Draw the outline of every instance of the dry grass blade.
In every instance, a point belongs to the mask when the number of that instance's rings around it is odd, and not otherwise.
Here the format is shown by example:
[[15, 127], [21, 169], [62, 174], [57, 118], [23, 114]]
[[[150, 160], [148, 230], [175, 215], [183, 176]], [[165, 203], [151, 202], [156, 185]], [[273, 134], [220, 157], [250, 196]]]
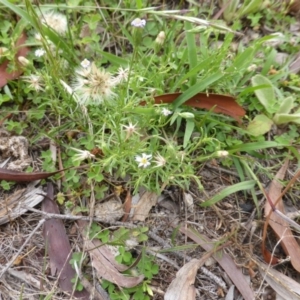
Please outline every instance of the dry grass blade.
[[[289, 223], [273, 210], [269, 201], [266, 201], [265, 208], [265, 215], [268, 216], [270, 215], [269, 219], [269, 223], [267, 218], [265, 227], [269, 224], [276, 234], [279, 239], [284, 250], [286, 254], [290, 256], [293, 267], [300, 273], [300, 263], [299, 259], [300, 255], [300, 248], [289, 226]], [[268, 196], [273, 203], [275, 203], [275, 208], [280, 212], [285, 215], [284, 204], [281, 198], [276, 204], [276, 199], [281, 196], [282, 184], [278, 181], [284, 179], [286, 171], [288, 167], [288, 159], [278, 172], [272, 182], [269, 191]], [[264, 246], [264, 238], [263, 241], [263, 253], [267, 253]]]
[[[62, 221], [57, 219], [50, 219], [45, 221], [43, 233], [47, 249], [50, 259], [51, 274], [58, 276], [59, 287], [64, 291], [71, 293], [73, 292], [73, 285], [71, 279], [76, 276], [76, 272], [71, 266], [69, 262], [71, 258], [72, 253], [70, 244], [64, 225]], [[43, 212], [59, 214], [59, 210], [57, 204], [53, 200], [53, 188], [52, 184], [48, 184], [47, 195], [44, 199], [42, 204], [42, 208]], [[89, 299], [89, 293], [85, 290], [80, 292], [76, 291], [74, 294], [75, 297], [82, 299]]]
[[[240, 269], [236, 265], [230, 256], [224, 252], [220, 251], [222, 253], [217, 253], [213, 255], [214, 258], [220, 265], [231, 279], [244, 298], [246, 300], [253, 300], [255, 297], [254, 293], [250, 287], [244, 275]], [[201, 247], [207, 251], [213, 251], [215, 242], [213, 242], [206, 237], [201, 235], [197, 232], [192, 231], [191, 229], [187, 229], [183, 226], [181, 226], [180, 231], [185, 234], [190, 238], [200, 245]]]
[[139, 284], [144, 280], [144, 276], [142, 275], [135, 277], [121, 274], [120, 272], [125, 271], [128, 267], [124, 265], [117, 263], [114, 256], [108, 247], [100, 242], [100, 241], [95, 239], [91, 241], [86, 235], [86, 229], [88, 226], [88, 222], [83, 221], [79, 220], [78, 223], [85, 242], [85, 247], [90, 255], [92, 261], [92, 265], [96, 270], [99, 277], [107, 280], [119, 286], [128, 288], [133, 287]]

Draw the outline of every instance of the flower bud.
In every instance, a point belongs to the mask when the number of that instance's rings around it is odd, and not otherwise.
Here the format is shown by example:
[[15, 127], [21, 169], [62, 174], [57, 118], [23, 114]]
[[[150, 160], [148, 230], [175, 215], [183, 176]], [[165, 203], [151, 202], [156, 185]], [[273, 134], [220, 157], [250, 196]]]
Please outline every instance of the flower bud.
[[178, 113], [178, 117], [179, 116], [186, 119], [193, 119], [194, 118], [194, 114], [189, 112], [184, 112], [182, 113]]
[[216, 152], [218, 157], [227, 157], [229, 153], [229, 152], [225, 150], [221, 150]]
[[19, 56], [18, 59], [18, 60], [23, 67], [24, 65], [24, 67], [30, 64], [30, 61], [28, 60], [23, 56]]
[[166, 35], [164, 31], [160, 31], [155, 40], [155, 41], [157, 44], [162, 45], [164, 43], [166, 36]]

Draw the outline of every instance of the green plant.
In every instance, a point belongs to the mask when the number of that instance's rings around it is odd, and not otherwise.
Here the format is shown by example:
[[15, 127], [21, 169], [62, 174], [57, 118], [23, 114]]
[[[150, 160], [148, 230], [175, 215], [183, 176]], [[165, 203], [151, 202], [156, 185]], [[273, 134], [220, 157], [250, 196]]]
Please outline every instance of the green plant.
[[255, 75], [251, 81], [256, 96], [259, 101], [265, 109], [266, 114], [260, 114], [256, 116], [249, 124], [247, 129], [249, 133], [255, 136], [258, 136], [270, 131], [273, 124], [280, 125], [284, 124], [293, 123], [300, 124], [300, 108], [296, 109], [296, 111], [292, 112], [293, 109], [295, 109], [295, 99], [292, 95], [285, 97], [281, 91], [275, 87], [269, 79], [262, 75]]

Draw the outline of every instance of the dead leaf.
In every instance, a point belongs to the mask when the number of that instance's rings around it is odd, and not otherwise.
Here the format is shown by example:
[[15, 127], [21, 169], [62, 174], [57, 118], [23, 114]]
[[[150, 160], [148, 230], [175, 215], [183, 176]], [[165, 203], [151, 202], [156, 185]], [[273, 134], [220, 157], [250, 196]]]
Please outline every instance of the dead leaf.
[[[269, 201], [266, 201], [265, 208], [265, 216], [268, 216], [270, 214], [269, 224], [274, 231], [281, 242], [281, 244], [286, 254], [286, 255], [290, 256], [292, 266], [300, 273], [300, 259], [299, 261], [300, 253], [300, 248], [291, 230], [288, 222], [283, 219], [280, 215], [273, 211]], [[272, 182], [268, 194], [268, 196], [273, 203], [280, 197], [282, 188], [282, 184], [278, 181], [284, 179], [286, 171], [288, 167], [288, 160], [286, 160], [284, 164], [278, 172]], [[285, 215], [284, 204], [281, 198], [276, 205], [276, 209]], [[264, 241], [266, 240], [263, 239], [262, 247], [265, 253]], [[267, 226], [268, 224], [264, 225]]]
[[[47, 219], [44, 225], [43, 234], [45, 241], [45, 245], [47, 245], [47, 252], [49, 256], [50, 260], [50, 264], [51, 272], [52, 276], [58, 276], [58, 280], [59, 286], [62, 290], [67, 292], [72, 293], [73, 289], [73, 284], [70, 280], [76, 276], [75, 270], [72, 267], [69, 262], [72, 257], [72, 252], [69, 240], [62, 220], [56, 219]], [[59, 214], [59, 210], [57, 204], [53, 200], [53, 185], [50, 183], [48, 183], [47, 190], [47, 195], [44, 199], [42, 205], [42, 211], [49, 213]], [[74, 292], [74, 296], [80, 299], [89, 299], [89, 293], [85, 290]]]
[[94, 211], [94, 216], [98, 218], [103, 222], [108, 223], [115, 222], [121, 218], [124, 214], [123, 206], [121, 201], [118, 197], [114, 197], [114, 198], [108, 200], [102, 203], [99, 203], [95, 204]]
[[[225, 95], [215, 94], [198, 93], [194, 96], [185, 102], [184, 104], [193, 107], [200, 108], [209, 110], [213, 109], [213, 112], [217, 113], [221, 113], [232, 117], [241, 124], [241, 118], [245, 116], [246, 112], [236, 101], [234, 97]], [[171, 94], [166, 94], [154, 97], [156, 104], [165, 103], [172, 103], [183, 93], [173, 93]]]
[[139, 200], [139, 201], [135, 207], [134, 212], [132, 219], [134, 221], [145, 221], [145, 220], [148, 216], [148, 214], [152, 207], [153, 206], [157, 203], [158, 195], [152, 192], [145, 192]]
[[44, 192], [40, 187], [35, 187], [36, 183], [30, 183], [25, 189], [17, 190], [11, 195], [0, 202], [0, 225], [4, 224], [13, 220], [22, 215], [27, 211], [27, 207], [34, 207], [43, 200], [43, 196]]
[[[20, 67], [12, 73], [8, 73], [7, 68], [9, 61], [6, 60], [1, 64], [0, 69], [0, 88], [6, 85], [8, 80], [12, 80], [17, 78], [23, 73], [23, 69]], [[16, 45], [19, 49], [15, 57], [15, 61], [17, 65], [18, 63], [18, 57], [21, 56], [26, 57], [26, 56], [30, 50], [27, 46], [24, 46], [24, 45], [26, 41], [27, 37], [25, 33], [22, 33], [18, 40], [17, 39]]]
[[[238, 268], [230, 256], [221, 250], [217, 252], [217, 253], [213, 255], [214, 259], [216, 260], [225, 271], [241, 294], [245, 300], [251, 300], [255, 299], [254, 293], [250, 287], [241, 269]], [[185, 228], [185, 226], [181, 226], [180, 231], [185, 234], [190, 238], [200, 245], [201, 247], [207, 251], [210, 251], [214, 249], [215, 242], [211, 241], [205, 236], [197, 232], [195, 232], [188, 228]]]
[[126, 222], [129, 216], [131, 210], [132, 202], [132, 196], [130, 190], [127, 190], [127, 193], [126, 198], [124, 204], [124, 215], [122, 219], [122, 222]]
[[283, 299], [296, 300], [300, 300], [300, 284], [294, 280], [287, 276], [270, 267], [270, 266], [258, 261], [256, 263], [262, 276], [278, 295], [280, 295]]
[[191, 261], [186, 264], [177, 272], [176, 277], [172, 282], [168, 288], [163, 300], [179, 300], [183, 299], [187, 300], [191, 300], [196, 298], [196, 294], [194, 284], [197, 271], [204, 262], [200, 260], [196, 259], [192, 259]]
[[85, 247], [90, 255], [92, 261], [92, 265], [96, 270], [99, 277], [107, 280], [121, 287], [131, 288], [139, 284], [143, 281], [144, 277], [143, 275], [137, 276], [135, 277], [121, 274], [120, 272], [124, 271], [129, 268], [124, 265], [120, 264], [116, 261], [114, 256], [110, 250], [107, 245], [103, 244], [97, 239], [91, 240], [86, 236], [85, 231], [89, 223], [81, 220], [77, 221], [85, 243]]

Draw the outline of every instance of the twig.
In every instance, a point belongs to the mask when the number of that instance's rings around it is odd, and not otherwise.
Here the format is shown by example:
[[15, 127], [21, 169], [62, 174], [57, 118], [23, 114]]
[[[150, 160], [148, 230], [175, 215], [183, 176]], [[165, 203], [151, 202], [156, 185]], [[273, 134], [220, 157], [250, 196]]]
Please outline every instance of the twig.
[[4, 274], [11, 266], [18, 257], [28, 243], [32, 237], [36, 232], [44, 223], [47, 220], [44, 218], [42, 219], [41, 219], [37, 225], [27, 238], [24, 243], [20, 248], [13, 258], [9, 261], [1, 272], [0, 275], [0, 279]]

